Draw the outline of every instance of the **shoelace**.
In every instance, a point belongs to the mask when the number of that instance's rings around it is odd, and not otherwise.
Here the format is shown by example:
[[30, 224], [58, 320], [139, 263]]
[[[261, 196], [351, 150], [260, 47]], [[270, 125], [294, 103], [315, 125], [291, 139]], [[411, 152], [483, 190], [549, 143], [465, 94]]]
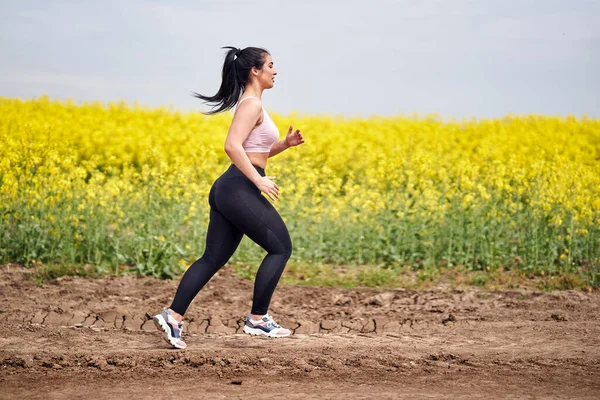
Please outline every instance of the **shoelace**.
[[274, 327], [276, 328], [280, 328], [282, 327], [278, 325], [269, 314], [265, 314], [267, 315], [265, 316], [268, 320], [269, 321], [268, 323]]

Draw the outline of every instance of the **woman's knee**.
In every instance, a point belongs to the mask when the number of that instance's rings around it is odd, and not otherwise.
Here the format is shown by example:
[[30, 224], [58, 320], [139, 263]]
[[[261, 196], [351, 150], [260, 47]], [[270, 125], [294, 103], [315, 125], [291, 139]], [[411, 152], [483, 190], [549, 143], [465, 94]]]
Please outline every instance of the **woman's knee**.
[[273, 254], [279, 254], [286, 257], [287, 260], [291, 256], [292, 252], [292, 244], [291, 239], [288, 232], [283, 232], [277, 235], [273, 232], [269, 230], [269, 242], [270, 242], [276, 245], [267, 251]]
[[284, 251], [288, 258], [291, 256], [293, 249], [291, 238], [286, 245]]
[[282, 254], [284, 255], [286, 262], [291, 256], [293, 249], [293, 248], [291, 240], [289, 240], [285, 243], [284, 248]]

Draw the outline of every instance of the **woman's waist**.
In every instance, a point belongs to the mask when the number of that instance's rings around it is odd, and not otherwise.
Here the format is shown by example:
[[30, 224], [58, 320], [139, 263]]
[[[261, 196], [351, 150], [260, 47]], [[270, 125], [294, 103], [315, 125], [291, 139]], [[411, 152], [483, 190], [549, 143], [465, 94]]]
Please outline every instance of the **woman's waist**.
[[[234, 177], [238, 176], [247, 178], [249, 181], [249, 179], [236, 165], [232, 163], [222, 176], [223, 177]], [[252, 165], [260, 175], [264, 177], [266, 175], [263, 167], [253, 164]]]
[[264, 170], [266, 167], [267, 161], [269, 157], [269, 152], [255, 151], [247, 151], [246, 154], [248, 157], [250, 161], [254, 166], [262, 168]]

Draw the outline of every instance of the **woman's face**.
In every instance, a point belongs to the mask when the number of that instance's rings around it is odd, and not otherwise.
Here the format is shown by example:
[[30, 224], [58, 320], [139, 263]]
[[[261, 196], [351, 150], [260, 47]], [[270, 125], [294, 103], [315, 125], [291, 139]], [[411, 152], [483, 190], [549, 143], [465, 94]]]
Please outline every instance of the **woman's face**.
[[261, 70], [258, 71], [257, 79], [263, 88], [272, 88], [274, 85], [274, 81], [277, 71], [275, 70], [271, 55], [265, 53], [265, 61], [263, 65]]

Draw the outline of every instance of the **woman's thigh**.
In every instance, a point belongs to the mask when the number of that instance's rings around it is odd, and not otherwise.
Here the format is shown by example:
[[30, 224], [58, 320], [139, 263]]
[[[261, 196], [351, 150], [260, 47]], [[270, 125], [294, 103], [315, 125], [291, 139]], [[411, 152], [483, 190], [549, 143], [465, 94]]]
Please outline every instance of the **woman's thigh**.
[[221, 182], [215, 196], [215, 202], [219, 212], [248, 237], [270, 253], [291, 253], [292, 245], [288, 230], [282, 218], [273, 206], [260, 192], [253, 184], [247, 185], [242, 178], [232, 178]]
[[205, 251], [204, 256], [210, 260], [215, 267], [219, 268], [226, 263], [236, 250], [242, 238], [243, 233], [223, 215], [215, 209], [210, 209], [210, 219], [207, 231]]

